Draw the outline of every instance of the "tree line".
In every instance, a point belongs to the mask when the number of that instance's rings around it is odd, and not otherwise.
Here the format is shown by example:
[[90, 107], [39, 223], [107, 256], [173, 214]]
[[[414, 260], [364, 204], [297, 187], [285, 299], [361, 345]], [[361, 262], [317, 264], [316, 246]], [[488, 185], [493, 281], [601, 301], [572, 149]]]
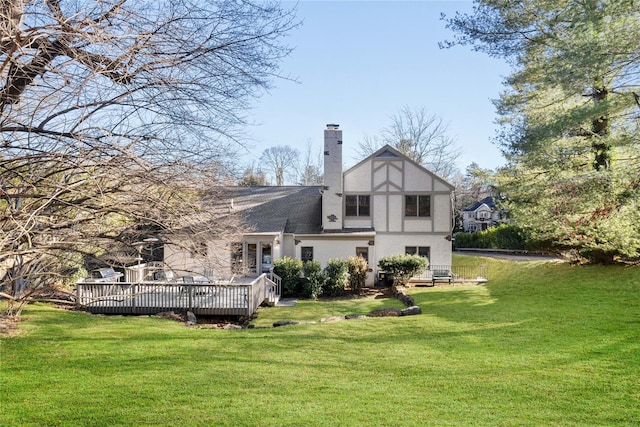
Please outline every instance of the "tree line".
[[496, 139], [507, 161], [506, 166], [498, 170], [493, 179], [502, 203], [514, 223], [521, 227], [535, 240], [552, 249], [574, 254], [576, 258], [594, 262], [613, 262], [617, 260], [638, 260], [640, 255], [640, 144], [638, 140], [640, 119], [640, 2], [635, 0], [621, 1], [528, 0], [519, 2], [476, 0], [472, 13], [443, 18], [455, 35], [453, 40], [443, 43], [443, 47], [466, 45], [492, 56], [505, 59], [512, 67], [512, 72], [505, 82], [505, 90], [495, 102], [502, 129]]

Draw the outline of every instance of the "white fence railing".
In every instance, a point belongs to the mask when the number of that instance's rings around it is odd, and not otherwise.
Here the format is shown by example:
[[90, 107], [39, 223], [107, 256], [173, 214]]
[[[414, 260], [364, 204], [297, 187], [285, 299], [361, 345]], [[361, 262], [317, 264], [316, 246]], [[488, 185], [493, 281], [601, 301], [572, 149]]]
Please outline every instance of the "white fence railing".
[[159, 281], [139, 282], [108, 282], [96, 283], [78, 282], [76, 287], [78, 306], [90, 312], [108, 314], [153, 314], [164, 311], [188, 311], [202, 315], [229, 315], [248, 316], [254, 313], [267, 296], [267, 291], [276, 292], [264, 274], [249, 283], [176, 283]]

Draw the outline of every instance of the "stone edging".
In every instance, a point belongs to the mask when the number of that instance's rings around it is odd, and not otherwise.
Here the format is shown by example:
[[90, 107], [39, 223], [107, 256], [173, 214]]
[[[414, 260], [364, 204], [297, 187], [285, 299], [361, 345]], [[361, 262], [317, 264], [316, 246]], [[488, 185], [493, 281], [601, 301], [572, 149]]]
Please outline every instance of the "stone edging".
[[[342, 316], [331, 316], [320, 319], [320, 323], [328, 323], [346, 320], [359, 319], [371, 317], [397, 317], [402, 316], [417, 315], [422, 313], [421, 308], [415, 305], [414, 299], [410, 296], [406, 295], [403, 290], [397, 290], [396, 297], [407, 307], [401, 310], [396, 308], [382, 308], [374, 310], [367, 315], [359, 314], [353, 314]], [[281, 320], [273, 323], [273, 327], [277, 327], [302, 324], [314, 324], [318, 322], [300, 322], [292, 320]]]

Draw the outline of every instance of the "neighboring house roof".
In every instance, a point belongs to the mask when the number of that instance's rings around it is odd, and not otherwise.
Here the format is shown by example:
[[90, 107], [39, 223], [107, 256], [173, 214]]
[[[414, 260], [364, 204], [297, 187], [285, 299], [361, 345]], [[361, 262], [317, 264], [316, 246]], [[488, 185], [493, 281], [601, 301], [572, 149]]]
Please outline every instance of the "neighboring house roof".
[[471, 211], [475, 211], [484, 204], [488, 206], [491, 210], [494, 210], [496, 206], [493, 197], [489, 196], [477, 202], [471, 206], [463, 210], [466, 212]]
[[321, 221], [322, 211], [320, 186], [255, 186], [253, 187], [238, 187], [230, 188], [233, 199], [233, 209], [243, 211], [248, 226], [252, 228], [253, 232], [263, 233], [268, 232], [278, 232], [302, 234], [315, 234], [323, 232]]

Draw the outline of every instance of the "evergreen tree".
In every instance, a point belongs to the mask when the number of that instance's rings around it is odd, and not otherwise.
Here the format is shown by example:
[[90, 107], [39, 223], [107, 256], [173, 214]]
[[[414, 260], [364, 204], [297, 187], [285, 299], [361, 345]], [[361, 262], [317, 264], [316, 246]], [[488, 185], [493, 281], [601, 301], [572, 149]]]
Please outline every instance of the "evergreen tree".
[[456, 32], [456, 38], [444, 45], [468, 44], [493, 56], [504, 58], [512, 64], [513, 72], [506, 81], [507, 88], [496, 103], [502, 126], [498, 140], [508, 161], [497, 177], [500, 188], [507, 197], [507, 206], [513, 219], [531, 232], [532, 236], [558, 249], [570, 250], [592, 261], [611, 262], [618, 257], [633, 258], [640, 257], [640, 147], [638, 140], [640, 80], [640, 2], [636, 0], [577, 1], [567, 0], [485, 1], [477, 1], [472, 15], [458, 14], [448, 20], [448, 27]]

